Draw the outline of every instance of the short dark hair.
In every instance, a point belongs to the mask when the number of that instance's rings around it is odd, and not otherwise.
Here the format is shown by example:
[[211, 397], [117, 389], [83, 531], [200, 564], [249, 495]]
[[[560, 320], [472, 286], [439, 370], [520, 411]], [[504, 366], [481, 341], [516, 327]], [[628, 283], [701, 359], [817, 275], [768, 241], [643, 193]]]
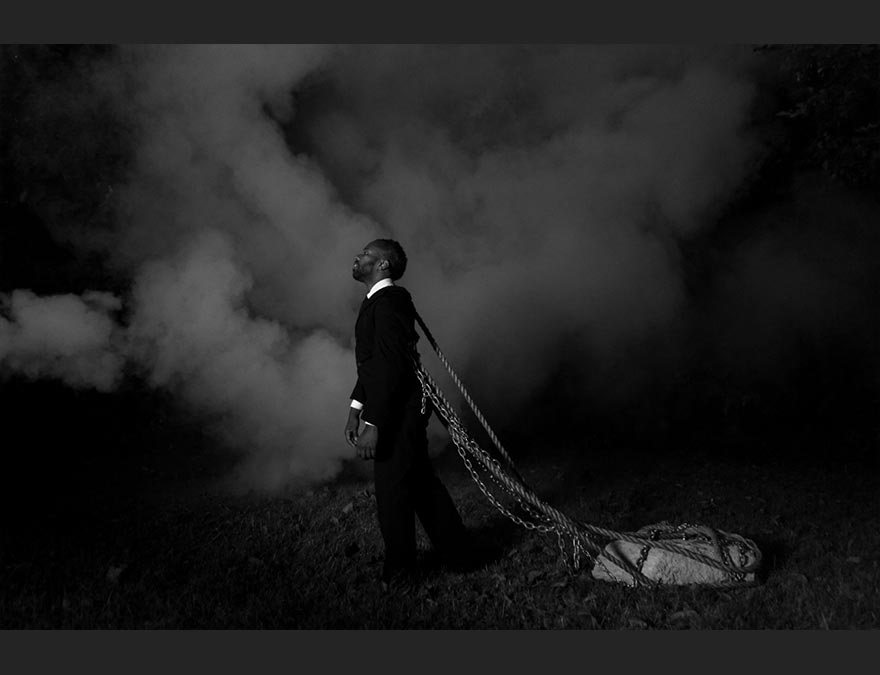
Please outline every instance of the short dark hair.
[[395, 281], [402, 277], [406, 269], [407, 263], [407, 256], [399, 242], [391, 239], [377, 239], [372, 243], [378, 248], [380, 248], [385, 255], [385, 259], [389, 262], [390, 268], [391, 279]]

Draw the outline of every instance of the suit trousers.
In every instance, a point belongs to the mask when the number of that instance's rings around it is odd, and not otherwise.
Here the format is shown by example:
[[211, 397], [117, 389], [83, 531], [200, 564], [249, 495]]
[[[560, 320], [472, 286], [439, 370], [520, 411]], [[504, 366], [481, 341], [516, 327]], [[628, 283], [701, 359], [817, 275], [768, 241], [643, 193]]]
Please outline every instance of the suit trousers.
[[417, 516], [434, 547], [445, 560], [456, 560], [467, 554], [467, 531], [448, 492], [433, 470], [428, 453], [427, 426], [430, 413], [422, 414], [419, 406], [408, 405], [386, 429], [379, 429], [379, 440], [374, 461], [374, 475], [378, 520], [385, 547], [384, 578], [414, 569], [416, 560], [415, 515]]

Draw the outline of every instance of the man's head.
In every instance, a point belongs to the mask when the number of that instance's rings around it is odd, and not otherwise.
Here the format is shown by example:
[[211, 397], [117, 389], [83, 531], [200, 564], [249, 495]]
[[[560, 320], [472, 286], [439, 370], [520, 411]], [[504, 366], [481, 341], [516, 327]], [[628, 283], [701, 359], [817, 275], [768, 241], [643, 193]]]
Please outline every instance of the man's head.
[[378, 239], [371, 242], [356, 256], [352, 270], [352, 277], [358, 281], [368, 284], [372, 284], [384, 278], [389, 278], [395, 281], [403, 276], [407, 263], [407, 257], [402, 247], [397, 241], [389, 239]]

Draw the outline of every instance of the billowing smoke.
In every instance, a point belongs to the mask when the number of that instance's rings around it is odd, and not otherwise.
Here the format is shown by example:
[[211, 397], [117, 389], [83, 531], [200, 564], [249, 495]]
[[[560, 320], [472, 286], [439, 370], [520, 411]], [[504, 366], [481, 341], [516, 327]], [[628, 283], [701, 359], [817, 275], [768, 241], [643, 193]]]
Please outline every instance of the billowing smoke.
[[[176, 46], [120, 48], [101, 60], [89, 84], [112, 104], [113, 114], [129, 131], [128, 162], [116, 172], [111, 227], [68, 237], [80, 250], [105, 251], [108, 271], [127, 279], [123, 318], [115, 319], [119, 301], [109, 294], [41, 297], [19, 290], [5, 298], [0, 326], [0, 357], [5, 368], [109, 391], [127, 363], [152, 386], [176, 393], [218, 438], [243, 453], [245, 482], [263, 489], [332, 476], [351, 453], [340, 432], [354, 375], [353, 322], [363, 289], [349, 277], [351, 257], [373, 238], [389, 236], [402, 241], [411, 264], [403, 280], [439, 343], [497, 422], [528, 414], [536, 392], [554, 390], [582, 402], [632, 398], [658, 363], [670, 374], [687, 358], [694, 332], [712, 344], [705, 351], [721, 362], [757, 352], [791, 330], [826, 331], [822, 312], [853, 279], [816, 278], [804, 256], [776, 248], [777, 235], [752, 238], [740, 247], [710, 293], [719, 304], [711, 312], [693, 313], [682, 265], [682, 246], [711, 230], [752, 167], [760, 148], [747, 127], [754, 96], [749, 48], [445, 46]], [[744, 329], [737, 310], [745, 297], [762, 298], [765, 313], [746, 302], [754, 324]], [[848, 320], [858, 315], [859, 298], [840, 310]]]
[[278, 46], [146, 48], [131, 51], [139, 89], [130, 107], [141, 134], [131, 177], [123, 193], [124, 212], [119, 248], [138, 270], [133, 296], [132, 332], [140, 362], [147, 364], [153, 384], [174, 387], [222, 438], [248, 454], [243, 476], [258, 487], [278, 487], [294, 479], [323, 478], [333, 474], [351, 449], [342, 442], [341, 426], [353, 380], [350, 322], [357, 289], [344, 272], [352, 256], [379, 228], [343, 207], [322, 175], [286, 147], [282, 129], [293, 117], [292, 92], [299, 81], [322, 61], [326, 47]]
[[[150, 384], [173, 391], [221, 439], [244, 453], [243, 480], [262, 489], [331, 476], [350, 453], [340, 431], [354, 377], [350, 326], [358, 292], [347, 271], [354, 253], [381, 228], [340, 204], [331, 185], [307, 161], [290, 154], [281, 127], [292, 118], [292, 93], [299, 80], [319, 65], [329, 48], [304, 46], [171, 47], [125, 49], [99, 66], [92, 81], [110, 100], [136, 140], [123, 180], [115, 188], [117, 211], [112, 233], [84, 233], [85, 246], [108, 247], [112, 267], [129, 275], [133, 282], [124, 323], [114, 328], [126, 336], [125, 356]], [[31, 350], [30, 374], [58, 374], [53, 352]], [[75, 356], [77, 366], [88, 356], [97, 362], [99, 345], [88, 344]], [[20, 349], [14, 341], [9, 363], [18, 368]], [[109, 373], [93, 384], [106, 388], [113, 383]], [[62, 375], [71, 383], [70, 364]]]
[[[335, 183], [343, 186], [351, 203], [390, 228], [407, 246], [415, 262], [408, 281], [427, 320], [437, 325], [437, 337], [465, 367], [497, 410], [517, 411], [529, 396], [555, 377], [566, 353], [574, 363], [602, 363], [625, 355], [628, 344], [666, 330], [682, 309], [683, 294], [678, 241], [708, 226], [744, 176], [755, 147], [744, 131], [753, 91], [744, 73], [748, 51], [597, 47], [529, 48], [461, 47], [369, 47], [339, 56], [331, 75], [336, 103], [314, 119], [313, 144]], [[592, 375], [584, 387], [607, 387], [606, 377]], [[622, 379], [619, 371], [612, 378], [615, 388]]]
[[323, 329], [294, 335], [275, 320], [259, 318], [248, 309], [245, 298], [253, 282], [235, 261], [229, 244], [218, 235], [208, 234], [181, 253], [179, 258], [161, 260], [143, 267], [132, 297], [137, 310], [130, 331], [138, 363], [148, 364], [150, 383], [182, 393], [205, 416], [215, 432], [235, 447], [251, 448], [255, 459], [245, 470], [250, 480], [264, 487], [279, 487], [292, 478], [307, 479], [324, 478], [333, 473], [334, 461], [347, 453], [331, 430], [337, 431], [351, 385], [351, 354]]
[[69, 295], [39, 297], [27, 290], [17, 290], [10, 294], [0, 294], [0, 368], [34, 379], [45, 378], [56, 378], [73, 387], [88, 387], [103, 391], [112, 391], [121, 379], [125, 357], [123, 336], [112, 314], [121, 308], [121, 301], [110, 293], [88, 292], [81, 296]]

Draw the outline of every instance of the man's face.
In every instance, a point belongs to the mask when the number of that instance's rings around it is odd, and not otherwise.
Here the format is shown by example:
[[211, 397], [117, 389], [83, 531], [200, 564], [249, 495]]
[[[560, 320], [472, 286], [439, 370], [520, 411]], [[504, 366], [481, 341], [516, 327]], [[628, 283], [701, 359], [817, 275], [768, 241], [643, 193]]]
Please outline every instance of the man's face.
[[354, 262], [352, 268], [352, 275], [355, 280], [359, 281], [363, 281], [370, 278], [374, 272], [375, 266], [381, 261], [381, 252], [369, 243], [362, 251], [355, 256]]

